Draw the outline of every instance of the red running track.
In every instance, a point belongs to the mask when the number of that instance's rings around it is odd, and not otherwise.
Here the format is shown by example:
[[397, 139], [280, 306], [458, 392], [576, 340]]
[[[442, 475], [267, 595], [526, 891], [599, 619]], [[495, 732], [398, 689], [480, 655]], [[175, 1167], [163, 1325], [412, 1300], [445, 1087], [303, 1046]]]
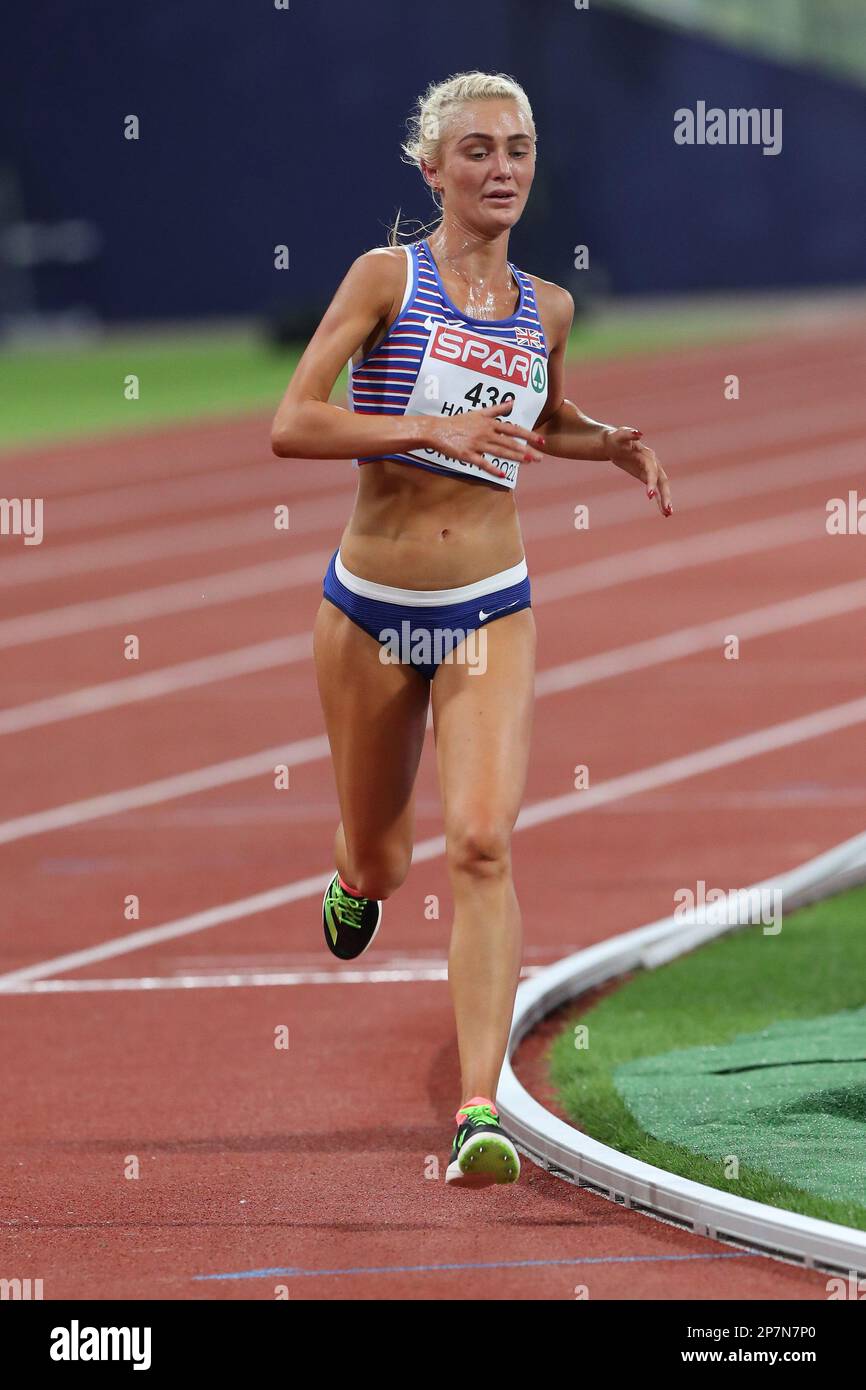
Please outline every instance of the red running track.
[[[346, 464], [273, 461], [262, 416], [6, 455], [2, 493], [45, 497], [45, 542], [36, 548], [2, 538], [4, 709], [1, 713], [3, 914], [0, 961], [3, 1130], [2, 1275], [43, 1279], [46, 1298], [274, 1298], [282, 1285], [292, 1298], [573, 1299], [579, 1286], [593, 1298], [825, 1298], [824, 1276], [693, 1236], [552, 1178], [527, 1163], [517, 1188], [468, 1194], [445, 1190], [443, 1174], [459, 1085], [445, 966], [449, 911], [432, 747], [426, 747], [419, 780], [417, 861], [362, 969], [345, 972], [323, 950], [318, 906], [337, 812], [308, 647], [323, 569], [349, 510], [355, 477]], [[804, 334], [580, 368], [571, 393], [591, 413], [640, 425], [674, 477], [675, 515], [665, 522], [636, 485], [606, 465], [552, 461], [524, 471], [520, 500], [539, 631], [539, 691], [531, 777], [513, 853], [531, 968], [667, 913], [679, 885], [741, 886], [798, 863], [864, 828], [862, 652], [866, 630], [863, 537], [826, 533], [826, 501], [858, 487], [866, 419], [862, 382], [866, 334], [848, 322]], [[589, 766], [592, 797], [573, 795], [575, 765]], [[724, 377], [739, 374], [741, 400], [724, 400]], [[291, 763], [289, 789], [274, 788], [276, 763]], [[274, 529], [273, 507], [290, 506], [289, 530]], [[574, 530], [574, 507], [588, 504], [590, 528]], [[740, 636], [739, 660], [724, 659], [723, 642]], [[138, 661], [123, 658], [128, 635], [139, 638]], [[438, 921], [424, 916], [429, 894], [442, 902]], [[538, 1064], [530, 1045], [524, 1063], [538, 1088]]]

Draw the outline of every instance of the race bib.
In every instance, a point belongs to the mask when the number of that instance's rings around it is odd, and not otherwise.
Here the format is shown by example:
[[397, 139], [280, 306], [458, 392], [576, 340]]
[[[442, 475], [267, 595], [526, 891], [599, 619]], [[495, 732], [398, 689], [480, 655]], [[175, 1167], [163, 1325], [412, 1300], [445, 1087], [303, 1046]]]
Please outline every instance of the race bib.
[[[528, 430], [533, 428], [546, 402], [548, 381], [547, 358], [528, 347], [500, 341], [437, 322], [431, 332], [414, 387], [406, 407], [406, 414], [454, 416], [471, 410], [512, 400], [514, 404], [505, 419]], [[433, 448], [405, 451], [420, 461], [463, 475], [478, 476], [512, 489], [516, 486], [520, 463], [488, 454], [483, 457], [506, 470], [506, 476], [496, 480], [477, 465], [451, 459]]]

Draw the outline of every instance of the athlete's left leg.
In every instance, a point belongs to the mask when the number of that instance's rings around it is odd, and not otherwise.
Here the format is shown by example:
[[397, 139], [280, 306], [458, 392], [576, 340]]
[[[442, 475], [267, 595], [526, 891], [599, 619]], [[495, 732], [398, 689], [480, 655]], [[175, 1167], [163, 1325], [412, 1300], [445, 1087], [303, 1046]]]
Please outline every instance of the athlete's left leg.
[[[522, 954], [521, 916], [511, 876], [511, 834], [520, 806], [527, 774], [534, 698], [535, 622], [530, 608], [498, 619], [477, 633], [487, 665], [482, 674], [465, 661], [440, 665], [431, 686], [438, 769], [446, 827], [447, 859], [454, 896], [455, 911], [449, 956], [449, 982], [455, 1011], [462, 1082], [461, 1104], [480, 1095], [494, 1101], [511, 1022]], [[469, 654], [470, 645], [464, 642], [454, 655]]]

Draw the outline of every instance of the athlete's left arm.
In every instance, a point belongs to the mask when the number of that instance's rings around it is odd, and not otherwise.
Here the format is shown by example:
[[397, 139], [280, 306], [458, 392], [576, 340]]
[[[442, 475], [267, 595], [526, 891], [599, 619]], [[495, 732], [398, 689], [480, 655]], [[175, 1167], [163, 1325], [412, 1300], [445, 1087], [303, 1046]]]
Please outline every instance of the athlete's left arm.
[[563, 458], [594, 460], [609, 460], [646, 485], [649, 498], [655, 497], [660, 511], [669, 516], [672, 511], [669, 481], [653, 450], [641, 442], [642, 432], [629, 426], [606, 425], [587, 416], [563, 394], [566, 352], [574, 315], [574, 300], [566, 289], [548, 282], [534, 279], [538, 305], [548, 343], [548, 393], [546, 406], [533, 429], [544, 437], [544, 452]]

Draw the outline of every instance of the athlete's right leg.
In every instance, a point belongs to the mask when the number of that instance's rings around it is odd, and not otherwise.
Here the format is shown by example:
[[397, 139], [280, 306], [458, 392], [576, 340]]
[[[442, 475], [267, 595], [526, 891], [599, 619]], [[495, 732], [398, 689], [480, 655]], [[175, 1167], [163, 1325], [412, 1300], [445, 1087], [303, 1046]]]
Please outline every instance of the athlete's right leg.
[[409, 665], [381, 662], [379, 642], [327, 599], [323, 599], [314, 624], [314, 655], [318, 686], [330, 744], [342, 820], [335, 837], [335, 862], [342, 879], [364, 898], [385, 899], [403, 883], [411, 862], [414, 831], [414, 786], [424, 738], [430, 693], [430, 683]]

